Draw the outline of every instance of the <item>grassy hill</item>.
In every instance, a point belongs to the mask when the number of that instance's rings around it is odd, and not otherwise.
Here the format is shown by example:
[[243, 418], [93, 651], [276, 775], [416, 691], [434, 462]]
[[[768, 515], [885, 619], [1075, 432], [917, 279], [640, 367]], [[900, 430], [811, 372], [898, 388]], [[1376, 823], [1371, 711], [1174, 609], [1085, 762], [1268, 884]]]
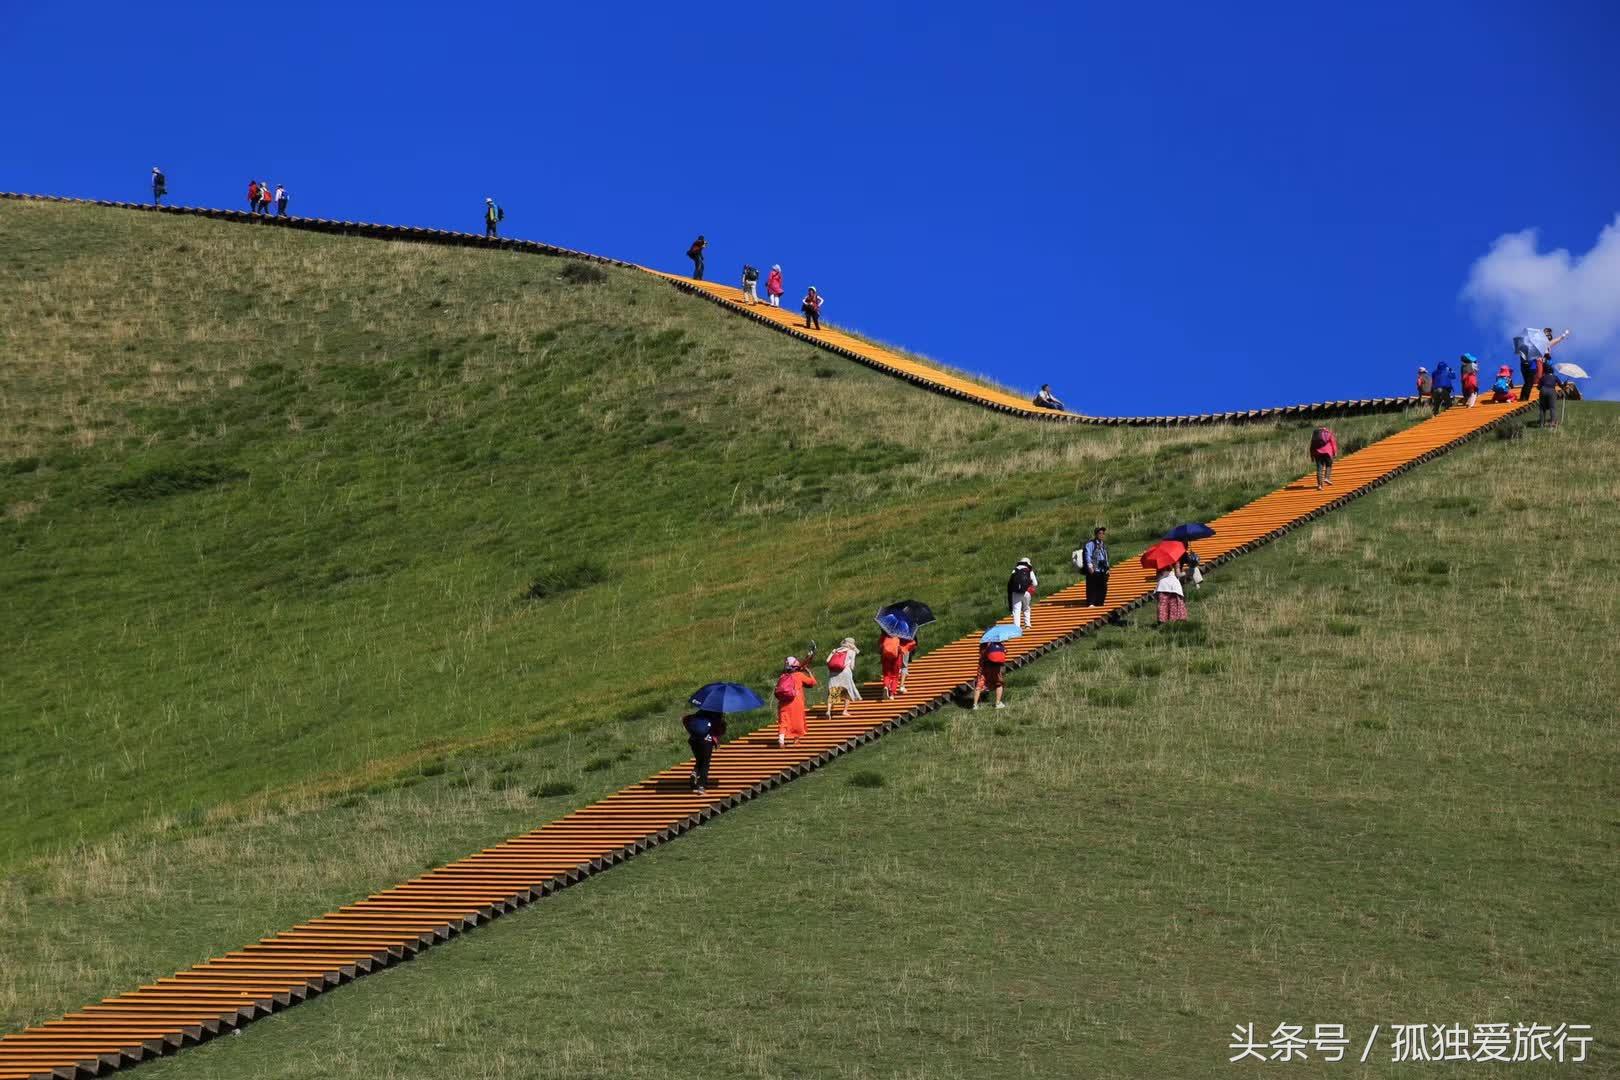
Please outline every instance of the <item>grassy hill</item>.
[[[673, 724], [684, 692], [712, 677], [763, 678], [807, 637], [865, 633], [873, 607], [904, 594], [935, 603], [940, 641], [995, 614], [1008, 565], [1025, 553], [1050, 572], [1095, 520], [1126, 550], [1175, 521], [1217, 515], [1302, 472], [1303, 425], [1156, 432], [1066, 429], [1003, 420], [818, 353], [631, 272], [537, 257], [339, 239], [77, 207], [0, 206], [0, 591], [4, 741], [0, 760], [0, 1030], [9, 1030], [195, 962], [562, 813], [684, 754]], [[1038, 984], [1046, 945], [984, 934], [996, 896], [1019, 927], [1020, 894], [992, 884], [1023, 836], [1041, 838], [1031, 880], [1069, 883], [1077, 865], [1106, 885], [1128, 866], [1083, 857], [1071, 840], [1093, 798], [1117, 798], [1115, 846], [1142, 855], [1183, 807], [1119, 785], [1174, 780], [1182, 752], [1203, 744], [1205, 778], [1305, 760], [1250, 740], [1282, 725], [1246, 726], [1250, 651], [1188, 635], [1185, 650], [1133, 631], [1038, 670], [1043, 702], [995, 722], [934, 724], [661, 853], [375, 984], [395, 987], [507, 941], [563, 966], [531, 987], [557, 1007], [527, 1045], [505, 1044], [475, 1016], [391, 1066], [399, 1076], [467, 1071], [474, 1042], [518, 1062], [539, 1045], [580, 1049], [554, 1075], [675, 1075], [686, 1051], [652, 1040], [633, 1069], [611, 1031], [596, 979], [641, 972], [647, 992], [715, 993], [714, 973], [653, 939], [723, 962], [726, 999], [813, 1004], [787, 1042], [755, 1023], [726, 1035], [736, 1073], [785, 1076], [850, 1002], [835, 965], [877, 995], [916, 938], [893, 923], [926, 895], [922, 919], [983, 971]], [[1484, 447], [1438, 498], [1443, 520], [1479, 526], [1497, 559], [1519, 552], [1497, 523], [1503, 506], [1539, 527], [1612, 515], [1611, 419], [1597, 407], [1579, 410], [1565, 440]], [[1337, 549], [1331, 520], [1317, 562], [1368, 608], [1292, 625], [1383, 671], [1383, 612], [1442, 583], [1469, 597], [1477, 578], [1458, 555], [1391, 556], [1372, 538]], [[257, 1028], [238, 1047], [277, 1029], [330, 1048], [326, 1018], [373, 1038], [367, 1015], [320, 1011]], [[1512, 491], [1530, 454], [1547, 477], [1594, 496], [1546, 519], [1536, 490]], [[1260, 628], [1262, 676], [1301, 689], [1279, 628]], [[657, 916], [689, 899], [718, 912], [708, 946]], [[1175, 721], [1173, 687], [1195, 692], [1229, 745]], [[1335, 424], [1350, 447], [1406, 422], [1377, 416]], [[1583, 593], [1563, 603], [1577, 641], [1608, 599]], [[1011, 1019], [931, 999], [953, 1031]], [[1255, 564], [1245, 559], [1207, 600], [1249, 618], [1232, 594]], [[1463, 716], [1486, 700], [1474, 677], [1442, 683]], [[867, 1041], [909, 1060], [908, 1028], [877, 1025]], [[957, 1049], [926, 1075], [983, 1074], [977, 1057]], [[841, 943], [793, 976], [829, 939], [865, 942], [873, 967], [864, 973]], [[1224, 817], [1230, 785], [1176, 793]], [[311, 1009], [379, 1008], [365, 984]], [[468, 992], [454, 974], [391, 1010]], [[1601, 679], [1552, 689], [1589, 704], [1613, 689]], [[1430, 509], [1407, 505], [1395, 531], [1430, 529]], [[1614, 761], [1593, 750], [1578, 765], [1611, 785]], [[1070, 907], [1047, 907], [1029, 926], [1067, 925]], [[1520, 576], [1513, 603], [1528, 606], [1546, 590]], [[1502, 499], [1473, 494], [1491, 473], [1502, 468]], [[502, 966], [486, 973], [517, 994], [521, 973]], [[872, 770], [887, 784], [850, 788], [849, 773]], [[1574, 447], [1589, 460], [1573, 473], [1555, 456]], [[1450, 460], [1419, 473], [1426, 484], [1454, 474]], [[352, 1065], [374, 1049], [354, 1043], [335, 1060]], [[1124, 913], [1110, 934], [1146, 932]], [[848, 1045], [838, 1063], [880, 1059]], [[736, 972], [747, 948], [770, 962]], [[765, 906], [803, 914], [759, 921]], [[1321, 688], [1343, 710], [1342, 683]], [[966, 985], [946, 964], [942, 987]]]
[[[1344, 1024], [1352, 1043], [1346, 1063], [1271, 1064], [1290, 1075], [1425, 1076], [1424, 1065], [1391, 1064], [1390, 1024], [1591, 1023], [1587, 1065], [1457, 1065], [1471, 1076], [1612, 1075], [1620, 1010], [1619, 755], [1614, 742], [1613, 589], [1589, 587], [1617, 522], [1620, 408], [1583, 404], [1564, 436], [1476, 443], [1217, 573], [1193, 602], [1191, 632], [1161, 635], [1139, 618], [1013, 677], [1008, 712], [934, 716], [688, 837], [403, 966], [151, 1069], [158, 1080], [225, 1075], [308, 1077], [1204, 1077], [1260, 1065], [1227, 1065], [1233, 1025]], [[1354, 1064], [1375, 1023], [1383, 1027], [1367, 1066]]]

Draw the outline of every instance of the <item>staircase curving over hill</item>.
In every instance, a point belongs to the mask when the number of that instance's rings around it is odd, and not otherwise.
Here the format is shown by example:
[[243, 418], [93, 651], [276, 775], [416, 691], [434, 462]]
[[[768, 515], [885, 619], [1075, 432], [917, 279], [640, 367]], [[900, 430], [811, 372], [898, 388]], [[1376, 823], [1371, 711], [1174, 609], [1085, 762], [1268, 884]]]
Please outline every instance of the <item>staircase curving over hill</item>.
[[1166, 416], [1093, 416], [1035, 408], [1029, 400], [857, 338], [831, 327], [819, 332], [803, 331], [793, 310], [743, 303], [740, 289], [684, 277], [593, 254], [527, 240], [425, 228], [299, 217], [267, 217], [236, 210], [173, 206], [0, 192], [0, 199], [73, 204], [202, 217], [266, 228], [286, 228], [366, 238], [483, 248], [588, 260], [637, 270], [663, 279], [685, 292], [713, 301], [725, 308], [832, 353], [909, 382], [918, 387], [1002, 413], [1043, 422], [1116, 426], [1178, 426], [1311, 418], [1402, 411], [1420, 404], [1416, 395], [1345, 400], [1212, 413]]

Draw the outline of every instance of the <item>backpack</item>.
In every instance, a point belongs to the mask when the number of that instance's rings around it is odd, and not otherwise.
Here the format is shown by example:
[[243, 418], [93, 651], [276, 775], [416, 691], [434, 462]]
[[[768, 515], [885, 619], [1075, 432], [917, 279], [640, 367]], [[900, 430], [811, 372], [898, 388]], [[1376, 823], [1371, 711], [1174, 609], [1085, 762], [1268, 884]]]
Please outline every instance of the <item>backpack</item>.
[[497, 206], [496, 209], [496, 221], [504, 221], [504, 208]]
[[712, 722], [709, 716], [698, 714], [694, 714], [685, 726], [691, 735], [701, 738], [708, 736], [712, 728]]
[[1008, 591], [1010, 595], [1028, 593], [1031, 583], [1031, 573], [1029, 568], [1020, 566], [1013, 571], [1008, 582]]
[[757, 269], [751, 266], [745, 266], [743, 276], [743, 280], [752, 282], [757, 281], [759, 277], [759, 273]]
[[989, 663], [998, 664], [1004, 664], [1007, 660], [1007, 654], [1004, 646], [1000, 643], [996, 643], [985, 653], [985, 658]]
[[774, 688], [774, 696], [779, 703], [788, 704], [795, 700], [799, 696], [800, 684], [796, 672], [787, 671], [780, 676]]
[[1320, 427], [1314, 430], [1310, 446], [1311, 452], [1319, 452], [1326, 449], [1332, 437], [1330, 430], [1326, 428]]
[[837, 674], [842, 672], [847, 668], [848, 655], [842, 650], [835, 650], [827, 657], [827, 666], [830, 673]]

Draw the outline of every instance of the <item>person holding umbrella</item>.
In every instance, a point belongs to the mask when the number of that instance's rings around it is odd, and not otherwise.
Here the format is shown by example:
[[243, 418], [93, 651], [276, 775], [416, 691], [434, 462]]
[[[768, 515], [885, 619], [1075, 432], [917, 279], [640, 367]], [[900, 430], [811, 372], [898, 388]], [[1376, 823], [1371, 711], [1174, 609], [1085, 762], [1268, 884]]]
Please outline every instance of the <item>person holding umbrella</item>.
[[761, 707], [765, 702], [751, 689], [738, 683], [716, 682], [701, 687], [689, 700], [695, 711], [683, 717], [681, 721], [694, 757], [694, 766], [690, 782], [695, 793], [703, 794], [707, 785], [710, 765], [715, 749], [726, 732], [725, 713], [750, 711]]
[[902, 634], [901, 661], [899, 684], [899, 694], [905, 692], [910, 660], [918, 647], [920, 628], [924, 625], [935, 621], [935, 616], [927, 604], [914, 599], [897, 602], [879, 610], [878, 616], [880, 627], [884, 616], [893, 613], [903, 617], [910, 625], [909, 634]]
[[1155, 592], [1157, 598], [1159, 623], [1185, 620], [1187, 616], [1184, 594], [1176, 569], [1187, 550], [1186, 544], [1179, 540], [1168, 539], [1159, 541], [1144, 551], [1140, 558], [1141, 565], [1157, 572]]
[[780, 748], [805, 736], [807, 729], [805, 690], [818, 685], [817, 680], [804, 667], [797, 658], [789, 656], [785, 662], [783, 671], [777, 681], [774, 692], [778, 708], [778, 730], [777, 741]]
[[896, 605], [877, 612], [875, 619], [880, 628], [879, 650], [883, 695], [883, 700], [889, 700], [903, 692], [903, 666], [906, 653], [905, 642], [915, 639], [916, 626]]
[[977, 710], [981, 697], [987, 689], [994, 690], [994, 708], [999, 709], [1006, 708], [1003, 701], [1004, 681], [1004, 667], [1008, 658], [1005, 641], [1021, 636], [1021, 630], [1015, 625], [995, 625], [981, 639], [978, 669], [971, 706], [973, 710]]

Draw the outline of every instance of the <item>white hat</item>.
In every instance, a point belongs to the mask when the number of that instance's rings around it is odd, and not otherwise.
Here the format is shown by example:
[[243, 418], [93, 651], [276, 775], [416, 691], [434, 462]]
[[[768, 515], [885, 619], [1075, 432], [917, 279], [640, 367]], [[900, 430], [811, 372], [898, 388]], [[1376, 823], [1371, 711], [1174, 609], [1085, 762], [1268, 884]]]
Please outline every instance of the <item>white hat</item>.
[[490, 197], [486, 197], [486, 203], [493, 203], [493, 199]]
[[786, 658], [784, 666], [786, 670], [798, 670], [801, 666], [800, 662], [796, 657], [790, 656]]
[[1025, 557], [1020, 559], [1017, 565], [1020, 566], [1031, 566], [1032, 564], [1029, 558]]
[[775, 271], [780, 271], [781, 269], [780, 264], [773, 264], [771, 269]]

